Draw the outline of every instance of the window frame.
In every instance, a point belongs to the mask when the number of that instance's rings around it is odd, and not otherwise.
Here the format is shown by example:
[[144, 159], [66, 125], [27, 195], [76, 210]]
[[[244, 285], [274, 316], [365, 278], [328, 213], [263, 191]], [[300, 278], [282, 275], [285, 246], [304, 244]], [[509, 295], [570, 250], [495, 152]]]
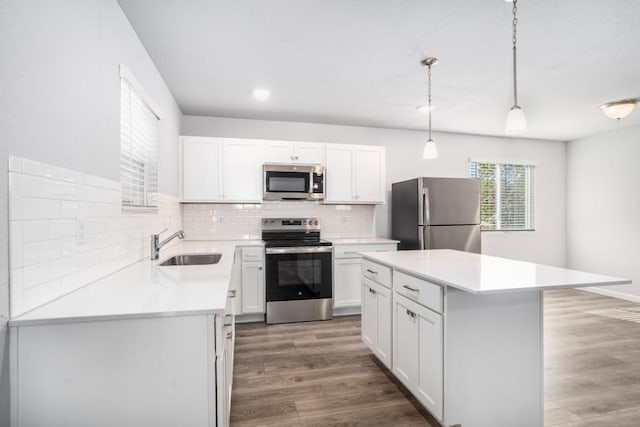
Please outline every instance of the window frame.
[[[495, 176], [496, 200], [495, 204], [496, 228], [484, 228], [481, 216], [481, 232], [529, 232], [536, 231], [536, 219], [535, 210], [536, 206], [535, 179], [535, 170], [538, 163], [531, 161], [509, 160], [492, 160], [469, 158], [469, 176], [474, 179], [481, 179], [473, 174], [474, 168], [477, 171], [480, 164], [488, 164], [496, 166]], [[522, 228], [498, 228], [498, 224], [502, 227], [500, 214], [502, 194], [501, 188], [501, 166], [521, 166], [525, 167], [524, 193], [525, 199], [525, 206], [524, 210], [525, 224]]]
[[[121, 186], [124, 186], [124, 171], [125, 165], [124, 160], [126, 155], [131, 164], [138, 163], [141, 165], [143, 181], [142, 197], [143, 201], [143, 205], [136, 205], [125, 203], [125, 194], [124, 187], [121, 191], [121, 209], [123, 213], [156, 213], [159, 211], [158, 188], [158, 158], [159, 126], [162, 119], [162, 113], [151, 97], [131, 71], [126, 65], [120, 64], [119, 69], [120, 75], [120, 178]], [[123, 108], [123, 93], [126, 89], [131, 94], [135, 94], [141, 101], [141, 102], [156, 119], [154, 126], [154, 140], [152, 143], [152, 154], [153, 160], [145, 159], [126, 154], [123, 149], [123, 121], [128, 120], [130, 132], [132, 127], [131, 112], [131, 108], [129, 108], [129, 118], [122, 117], [124, 113]], [[152, 181], [155, 181], [155, 189], [149, 189], [149, 186]], [[128, 87], [124, 87], [125, 83]]]

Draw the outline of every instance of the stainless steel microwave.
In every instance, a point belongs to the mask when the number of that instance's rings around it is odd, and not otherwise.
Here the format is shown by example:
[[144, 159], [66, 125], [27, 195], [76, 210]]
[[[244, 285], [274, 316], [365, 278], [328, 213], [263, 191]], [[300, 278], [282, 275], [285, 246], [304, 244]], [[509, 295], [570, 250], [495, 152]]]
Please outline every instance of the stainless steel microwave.
[[279, 164], [263, 164], [263, 200], [286, 200], [290, 199], [303, 200], [324, 200], [324, 166], [318, 165], [301, 165]]

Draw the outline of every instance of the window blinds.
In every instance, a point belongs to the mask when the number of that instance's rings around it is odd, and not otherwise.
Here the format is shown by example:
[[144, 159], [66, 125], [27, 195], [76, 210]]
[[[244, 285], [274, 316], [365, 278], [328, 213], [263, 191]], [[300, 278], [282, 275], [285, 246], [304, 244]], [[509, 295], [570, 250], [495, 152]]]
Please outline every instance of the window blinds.
[[470, 177], [479, 179], [481, 188], [481, 221], [483, 230], [534, 230], [534, 166], [521, 164], [506, 164], [470, 161]]
[[123, 209], [157, 209], [158, 205], [157, 198], [158, 185], [157, 172], [157, 137], [158, 117], [126, 78], [121, 78], [121, 169], [122, 201]]

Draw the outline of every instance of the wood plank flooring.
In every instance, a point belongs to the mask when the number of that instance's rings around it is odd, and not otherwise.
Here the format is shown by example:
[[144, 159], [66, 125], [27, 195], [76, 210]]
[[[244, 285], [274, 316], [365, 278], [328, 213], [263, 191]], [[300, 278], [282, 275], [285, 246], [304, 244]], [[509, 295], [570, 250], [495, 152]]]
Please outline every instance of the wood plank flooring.
[[[329, 321], [275, 325], [257, 323], [237, 325], [231, 423], [233, 427], [255, 426], [440, 426], [377, 360], [360, 341], [360, 316], [348, 316]], [[587, 313], [594, 310], [613, 308], [640, 307], [636, 304], [576, 290], [545, 292], [545, 425], [562, 427], [613, 426], [625, 427], [640, 426], [640, 323], [615, 319]]]

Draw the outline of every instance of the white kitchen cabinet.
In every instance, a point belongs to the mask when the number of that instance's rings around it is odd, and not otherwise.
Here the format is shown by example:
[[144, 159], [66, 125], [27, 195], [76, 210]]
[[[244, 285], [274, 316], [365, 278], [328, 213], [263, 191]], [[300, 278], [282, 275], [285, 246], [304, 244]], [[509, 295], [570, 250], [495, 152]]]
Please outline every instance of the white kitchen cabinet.
[[362, 340], [374, 353], [378, 358], [387, 368], [391, 369], [392, 341], [391, 329], [392, 299], [392, 294], [391, 290], [383, 286], [363, 277], [362, 282], [362, 317], [361, 321], [362, 325]]
[[443, 414], [443, 337], [443, 320], [441, 315], [394, 292], [393, 299], [393, 373], [437, 419], [442, 420]]
[[231, 381], [224, 379], [233, 367], [232, 358], [233, 335], [221, 341], [226, 341], [226, 352], [219, 348], [223, 314], [196, 314], [192, 315], [145, 317], [117, 319], [82, 320], [14, 326], [11, 331], [11, 347], [12, 427], [46, 426], [83, 427], [97, 425], [128, 427], [150, 426], [159, 427], [192, 426], [197, 427], [229, 426], [228, 406]]
[[261, 185], [262, 183], [261, 166], [263, 159], [263, 146], [259, 140], [183, 136], [182, 141], [182, 201], [211, 202], [236, 202], [259, 203], [262, 199]]
[[384, 203], [385, 195], [385, 152], [384, 147], [340, 144], [327, 144], [326, 153], [326, 188], [325, 203], [371, 204]]
[[324, 156], [325, 144], [319, 143], [296, 142], [290, 141], [267, 141], [265, 145], [265, 162], [270, 163], [309, 164], [324, 164]]
[[243, 261], [242, 266], [242, 314], [257, 313], [265, 313], [265, 292], [264, 269], [264, 261]]
[[221, 173], [222, 155], [222, 141], [213, 138], [195, 137], [182, 137], [182, 155], [183, 165], [182, 169], [183, 183], [183, 199], [191, 201], [214, 200], [222, 200], [222, 177]]
[[241, 249], [241, 290], [240, 294], [241, 306], [240, 314], [248, 314], [265, 313], [265, 281], [264, 258], [264, 246], [254, 246], [252, 247], [245, 247]]
[[[333, 269], [334, 273], [333, 288], [333, 299], [334, 309], [338, 309], [338, 316], [340, 309], [353, 308], [358, 309], [361, 305], [361, 272], [362, 258], [359, 252], [380, 251], [394, 251], [398, 248], [396, 243], [385, 242], [381, 243], [353, 244], [334, 244], [334, 252]], [[349, 310], [344, 314], [353, 314], [353, 310]]]

